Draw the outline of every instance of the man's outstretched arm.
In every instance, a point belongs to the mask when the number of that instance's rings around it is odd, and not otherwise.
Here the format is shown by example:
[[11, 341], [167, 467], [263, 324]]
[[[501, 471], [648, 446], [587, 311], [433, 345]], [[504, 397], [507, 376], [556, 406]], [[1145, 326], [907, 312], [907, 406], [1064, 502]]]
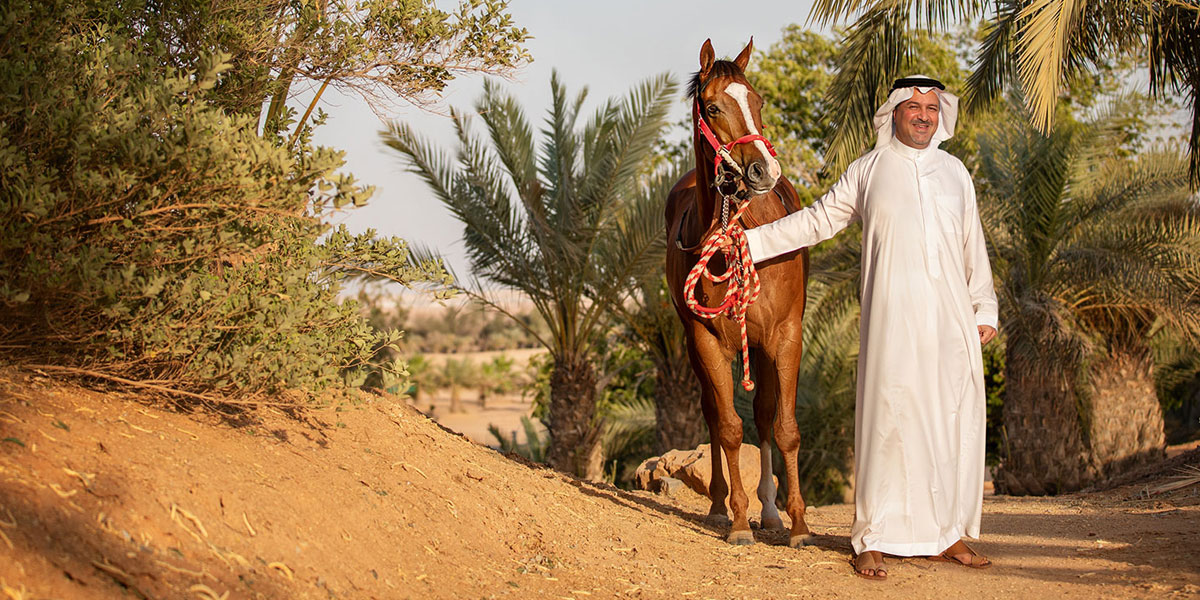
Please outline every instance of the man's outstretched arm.
[[857, 164], [852, 164], [832, 188], [809, 207], [768, 224], [746, 230], [751, 259], [755, 262], [759, 262], [824, 241], [832, 237], [858, 218], [861, 172]]

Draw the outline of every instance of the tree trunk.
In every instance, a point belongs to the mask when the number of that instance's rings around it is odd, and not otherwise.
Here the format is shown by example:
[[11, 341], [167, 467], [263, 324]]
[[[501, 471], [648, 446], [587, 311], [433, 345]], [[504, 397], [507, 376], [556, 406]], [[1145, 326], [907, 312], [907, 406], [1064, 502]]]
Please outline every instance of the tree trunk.
[[1093, 482], [1098, 475], [1086, 446], [1071, 373], [1050, 372], [1041, 365], [1031, 364], [1014, 355], [1011, 339], [1005, 369], [1006, 380], [1003, 412], [1004, 434], [1003, 459], [995, 477], [996, 492], [1015, 495], [1045, 495], [1075, 491]]
[[673, 449], [691, 450], [707, 440], [707, 430], [701, 408], [700, 399], [701, 394], [698, 381], [688, 364], [674, 364], [666, 363], [657, 365], [656, 374], [655, 403], [656, 431], [656, 453], [662, 454]]
[[1087, 418], [1089, 437], [1092, 454], [1103, 478], [1115, 476], [1134, 468], [1166, 458], [1163, 414], [1156, 393], [1152, 373], [1152, 358], [1148, 352], [1138, 353], [1113, 352], [1109, 357], [1092, 368], [1091, 386]]
[[450, 387], [449, 413], [458, 413], [463, 412], [461, 398], [460, 390], [458, 385], [452, 384]]
[[556, 361], [550, 381], [551, 388], [549, 414], [549, 428], [551, 437], [547, 460], [553, 468], [593, 481], [600, 481], [603, 476], [603, 456], [600, 448], [599, 429], [593, 421], [595, 410], [595, 374], [591, 365], [583, 360], [574, 362]]

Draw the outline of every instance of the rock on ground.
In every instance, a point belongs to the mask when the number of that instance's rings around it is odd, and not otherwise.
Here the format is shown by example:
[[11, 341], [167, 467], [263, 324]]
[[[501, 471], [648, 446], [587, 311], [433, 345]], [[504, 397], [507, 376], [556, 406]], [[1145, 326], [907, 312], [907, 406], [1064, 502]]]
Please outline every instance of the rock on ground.
[[[659, 492], [664, 478], [672, 478], [680, 480], [695, 492], [705, 497], [709, 497], [709, 487], [712, 479], [711, 458], [711, 444], [703, 444], [692, 450], [672, 450], [659, 457], [652, 457], [642, 462], [635, 472], [634, 481], [637, 489]], [[760, 512], [762, 505], [756, 493], [760, 478], [760, 451], [757, 446], [750, 444], [742, 444], [740, 449], [739, 464], [743, 486], [748, 498], [748, 510], [752, 512]], [[727, 482], [729, 478], [726, 462], [721, 460], [722, 475]], [[725, 505], [729, 507], [729, 500], [727, 496]]]

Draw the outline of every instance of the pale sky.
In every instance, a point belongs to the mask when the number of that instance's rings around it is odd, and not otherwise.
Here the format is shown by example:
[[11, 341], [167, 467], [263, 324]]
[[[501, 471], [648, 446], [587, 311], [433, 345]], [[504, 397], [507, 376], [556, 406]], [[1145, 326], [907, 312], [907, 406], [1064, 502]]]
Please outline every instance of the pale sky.
[[[534, 36], [526, 45], [534, 60], [502, 85], [523, 103], [527, 116], [538, 129], [549, 105], [549, 82], [552, 69], [557, 69], [571, 95], [586, 85], [589, 89], [588, 112], [607, 97], [622, 96], [639, 81], [663, 72], [671, 72], [679, 85], [698, 68], [699, 48], [710, 37], [718, 57], [733, 58], [753, 35], [756, 50], [764, 50], [779, 39], [784, 25], [807, 22], [812, 1], [757, 0], [753, 2], [728, 0], [608, 0], [602, 3], [573, 0], [512, 0], [510, 10], [516, 24]], [[315, 132], [315, 143], [346, 151], [345, 171], [378, 189], [365, 208], [349, 209], [332, 217], [333, 223], [343, 223], [355, 233], [374, 227], [381, 235], [394, 235], [438, 249], [462, 277], [469, 273], [461, 240], [462, 227], [416, 176], [405, 173], [399, 155], [379, 142], [384, 123], [362, 101], [327, 90], [322, 107], [330, 116], [326, 124]], [[416, 130], [440, 143], [444, 150], [453, 151], [450, 118], [402, 105], [389, 117], [410, 123]], [[450, 106], [468, 111], [482, 90], [482, 77], [461, 77], [451, 82], [438, 109], [445, 114]], [[683, 117], [688, 107], [680, 96], [672, 121]], [[437, 1], [444, 8], [457, 3]]]

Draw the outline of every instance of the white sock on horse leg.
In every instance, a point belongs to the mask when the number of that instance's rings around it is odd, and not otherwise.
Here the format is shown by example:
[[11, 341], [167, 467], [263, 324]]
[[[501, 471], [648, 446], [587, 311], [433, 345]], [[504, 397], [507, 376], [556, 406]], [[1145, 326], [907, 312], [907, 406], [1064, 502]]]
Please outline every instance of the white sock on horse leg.
[[760, 448], [760, 479], [757, 489], [757, 495], [762, 504], [761, 518], [764, 523], [769, 520], [780, 520], [780, 516], [775, 504], [777, 489], [774, 481], [773, 474], [771, 446], [769, 441], [765, 441]]

